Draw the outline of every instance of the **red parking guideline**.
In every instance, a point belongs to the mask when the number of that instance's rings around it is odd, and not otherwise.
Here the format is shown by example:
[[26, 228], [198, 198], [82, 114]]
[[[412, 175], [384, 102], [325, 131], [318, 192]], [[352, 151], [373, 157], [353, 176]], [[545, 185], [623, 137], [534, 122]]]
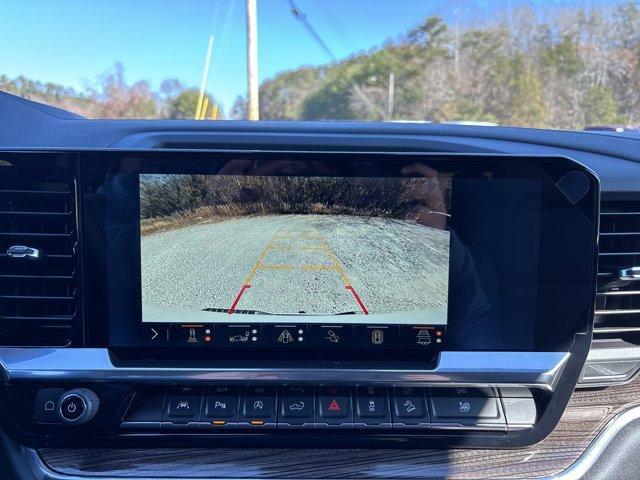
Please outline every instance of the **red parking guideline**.
[[252, 286], [248, 284], [244, 285], [243, 285], [235, 299], [231, 307], [228, 312], [228, 314], [232, 314], [234, 313], [239, 302], [246, 289], [248, 289]]
[[363, 314], [368, 315], [369, 312], [357, 293], [353, 287], [354, 286], [345, 286], [346, 289], [350, 290], [359, 306]]

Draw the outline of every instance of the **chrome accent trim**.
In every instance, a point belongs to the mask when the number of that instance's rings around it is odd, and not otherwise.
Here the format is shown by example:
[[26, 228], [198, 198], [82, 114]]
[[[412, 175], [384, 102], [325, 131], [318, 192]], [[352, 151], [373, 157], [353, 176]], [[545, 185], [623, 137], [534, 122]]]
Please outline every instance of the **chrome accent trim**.
[[640, 266], [632, 266], [634, 267], [624, 268], [619, 270], [619, 280], [631, 281], [640, 280]]
[[392, 385], [396, 384], [420, 386], [438, 385], [463, 386], [526, 386], [554, 391], [571, 354], [564, 352], [442, 352], [437, 367], [431, 370], [423, 370], [415, 368], [343, 368], [334, 362], [308, 363], [308, 368], [282, 367], [198, 367], [190, 368], [126, 366], [115, 366], [107, 349], [93, 348], [20, 348], [2, 347], [0, 351], [0, 367], [4, 381], [29, 380], [152, 382], [188, 382], [205, 381], [282, 383], [381, 384]]
[[41, 252], [39, 249], [25, 246], [21, 245], [16, 245], [8, 247], [6, 254], [9, 258], [16, 259], [21, 259], [25, 258], [33, 260], [37, 260], [41, 258]]

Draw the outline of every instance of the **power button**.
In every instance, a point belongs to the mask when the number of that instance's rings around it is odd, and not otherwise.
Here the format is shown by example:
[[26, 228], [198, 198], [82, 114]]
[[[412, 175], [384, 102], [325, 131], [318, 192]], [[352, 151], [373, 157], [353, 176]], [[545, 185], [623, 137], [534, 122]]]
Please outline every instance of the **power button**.
[[87, 407], [85, 402], [79, 395], [75, 394], [70, 394], [64, 397], [60, 405], [60, 412], [63, 419], [68, 421], [73, 422], [80, 418], [85, 412]]
[[71, 425], [76, 425], [83, 424], [91, 420], [96, 414], [99, 408], [99, 400], [97, 396], [93, 391], [86, 388], [78, 388], [66, 392], [60, 397], [59, 412], [60, 418], [64, 424]]

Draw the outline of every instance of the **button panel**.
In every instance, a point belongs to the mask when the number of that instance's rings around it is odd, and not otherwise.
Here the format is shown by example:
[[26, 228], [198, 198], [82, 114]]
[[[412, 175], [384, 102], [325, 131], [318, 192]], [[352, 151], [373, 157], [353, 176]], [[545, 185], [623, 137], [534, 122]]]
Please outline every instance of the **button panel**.
[[[528, 389], [512, 389], [472, 388], [356, 387], [328, 387], [290, 386], [283, 387], [263, 386], [240, 387], [215, 385], [206, 387], [196, 386], [175, 386], [162, 395], [157, 389], [134, 400], [122, 424], [122, 428], [143, 430], [156, 429], [161, 426], [161, 430], [190, 429], [255, 429], [260, 428], [285, 429], [392, 429], [435, 430], [442, 429], [513, 430], [529, 428], [535, 424], [537, 413], [534, 397]], [[49, 423], [43, 409], [46, 401], [57, 402], [56, 392], [46, 390], [38, 395], [36, 417], [40, 423]]]

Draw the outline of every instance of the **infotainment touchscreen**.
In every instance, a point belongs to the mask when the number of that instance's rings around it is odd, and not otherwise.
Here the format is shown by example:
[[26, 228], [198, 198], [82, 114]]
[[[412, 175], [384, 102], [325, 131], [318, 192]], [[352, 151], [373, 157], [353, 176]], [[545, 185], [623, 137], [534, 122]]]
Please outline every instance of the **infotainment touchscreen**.
[[[361, 324], [446, 325], [447, 317], [450, 233], [445, 227], [450, 213], [451, 180], [432, 178], [292, 177], [141, 174], [139, 179], [140, 207], [142, 322], [197, 323], [217, 322], [244, 324], [248, 321], [269, 324], [300, 322], [307, 324]], [[280, 332], [282, 342], [297, 342], [302, 336], [289, 328]], [[417, 332], [417, 341], [436, 341], [427, 329]], [[339, 343], [338, 329], [327, 329], [328, 337]], [[237, 334], [238, 341], [251, 341], [256, 335]]]
[[126, 355], [201, 357], [227, 359], [373, 360], [434, 359], [441, 350], [482, 351], [566, 351], [577, 331], [588, 335], [593, 314], [598, 198], [597, 180], [588, 170], [565, 158], [349, 152], [148, 152], [83, 153], [81, 184], [85, 271], [83, 300], [92, 321], [88, 336]]

